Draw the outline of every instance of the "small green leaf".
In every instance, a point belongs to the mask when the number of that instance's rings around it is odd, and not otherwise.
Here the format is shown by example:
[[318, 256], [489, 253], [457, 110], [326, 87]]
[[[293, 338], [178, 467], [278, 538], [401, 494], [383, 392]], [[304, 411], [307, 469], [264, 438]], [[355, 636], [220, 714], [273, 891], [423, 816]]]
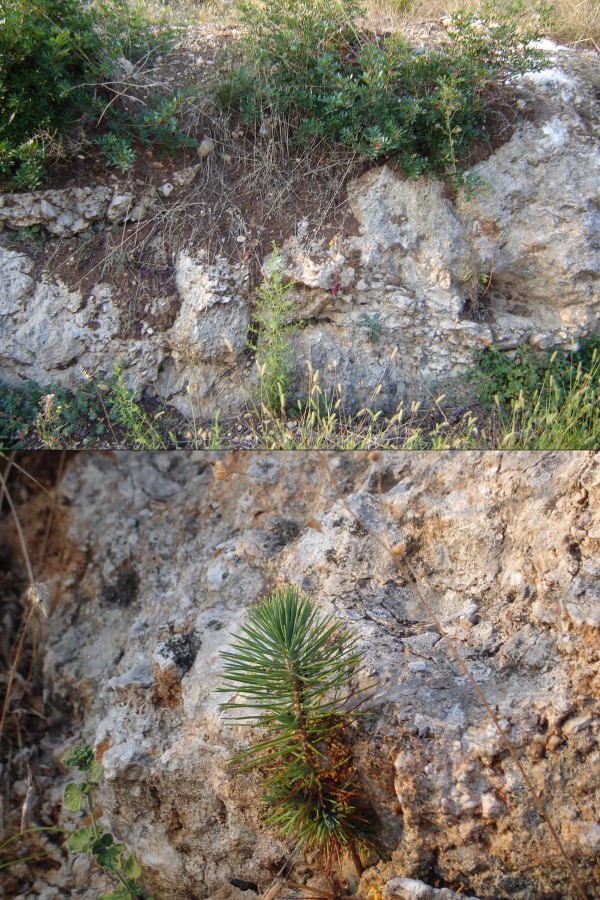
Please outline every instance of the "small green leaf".
[[140, 877], [142, 873], [142, 868], [136, 859], [134, 852], [132, 851], [127, 858], [123, 866], [123, 871], [127, 877], [134, 881]]
[[70, 782], [65, 788], [64, 795], [64, 804], [67, 809], [71, 811], [78, 811], [81, 809], [84, 793], [79, 785]]
[[64, 765], [70, 768], [75, 767], [82, 771], [89, 771], [95, 761], [94, 751], [91, 746], [87, 745], [76, 746], [66, 753], [63, 759]]
[[97, 783], [102, 777], [104, 773], [104, 769], [98, 762], [95, 756], [87, 774], [88, 781], [93, 784]]
[[119, 899], [119, 895], [113, 892], [104, 892], [98, 896], [98, 900], [117, 900], [118, 897]]
[[72, 833], [66, 843], [67, 848], [73, 852], [87, 852], [94, 840], [94, 829], [90, 826], [85, 826]]
[[103, 835], [103, 838], [92, 847], [92, 852], [99, 866], [115, 871], [121, 867], [122, 859], [122, 855], [125, 848], [123, 844], [114, 844], [112, 835]]
[[95, 852], [103, 849], [109, 847], [114, 844], [114, 836], [110, 833], [106, 833], [101, 835], [94, 845], [93, 850]]

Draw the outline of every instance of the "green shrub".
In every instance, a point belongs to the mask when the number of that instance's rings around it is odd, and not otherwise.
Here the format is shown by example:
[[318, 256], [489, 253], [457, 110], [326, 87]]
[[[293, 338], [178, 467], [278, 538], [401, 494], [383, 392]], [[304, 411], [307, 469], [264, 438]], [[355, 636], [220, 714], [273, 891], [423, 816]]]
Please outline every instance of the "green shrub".
[[574, 370], [568, 383], [557, 378], [549, 367], [542, 385], [531, 395], [527, 396], [522, 392], [510, 404], [510, 410], [506, 414], [500, 403], [497, 404], [501, 438], [499, 442], [499, 448], [529, 450], [565, 449], [572, 450], [597, 449], [600, 444], [600, 354], [597, 349], [592, 354], [587, 369], [581, 361]]
[[179, 123], [179, 113], [192, 91], [190, 89], [176, 92], [166, 97], [149, 98], [147, 104], [131, 117], [131, 131], [141, 142], [157, 150], [159, 157], [162, 153], [171, 152], [187, 147], [197, 146], [197, 142], [181, 131]]
[[[558, 351], [550, 352], [535, 351], [529, 345], [521, 345], [512, 357], [494, 347], [487, 349], [478, 355], [476, 367], [469, 373], [469, 378], [475, 381], [478, 398], [484, 409], [489, 409], [498, 404], [506, 410], [522, 396], [527, 402], [535, 397], [544, 402], [551, 392], [560, 401], [565, 399], [571, 389], [579, 366], [583, 375], [589, 374], [596, 364], [596, 356], [600, 348], [600, 336], [582, 340], [580, 350], [572, 353]], [[552, 375], [552, 386], [549, 382]]]
[[109, 132], [104, 135], [98, 140], [98, 144], [104, 157], [107, 166], [115, 167], [122, 172], [126, 172], [132, 169], [135, 162], [135, 153], [128, 138], [117, 134], [113, 132]]
[[0, 449], [17, 449], [23, 446], [23, 441], [35, 422], [38, 414], [39, 406], [43, 396], [43, 391], [34, 381], [28, 381], [20, 388], [15, 388], [7, 384], [0, 382]]
[[145, 16], [142, 5], [121, 0], [98, 0], [89, 4], [81, 0], [0, 0], [0, 182], [10, 188], [35, 188], [43, 181], [48, 147], [57, 136], [69, 132], [76, 124], [98, 120], [107, 109], [111, 112], [115, 93], [109, 90], [107, 83], [114, 79], [114, 60], [124, 57], [133, 62], [169, 40], [165, 29], [156, 29]]
[[521, 26], [520, 7], [512, 5], [509, 17], [493, 23], [485, 23], [472, 14], [456, 13], [446, 45], [425, 50], [413, 47], [395, 33], [379, 40], [360, 32], [355, 24], [362, 7], [353, 0], [276, 0], [267, 6], [244, 0], [240, 4], [247, 31], [243, 63], [232, 69], [229, 81], [218, 91], [222, 104], [239, 108], [245, 122], [258, 122], [264, 115], [285, 114], [296, 127], [296, 140], [303, 142], [314, 135], [349, 147], [369, 159], [392, 158], [399, 163], [410, 177], [435, 168], [455, 173], [458, 161], [464, 156], [475, 136], [484, 133], [490, 83], [541, 65], [541, 54], [530, 46], [537, 34]]
[[0, 449], [19, 449], [33, 445], [54, 449], [79, 445], [83, 442], [93, 445], [98, 439], [104, 439], [108, 429], [112, 446], [117, 446], [117, 438], [113, 426], [119, 428], [122, 445], [138, 449], [165, 449], [168, 441], [158, 430], [160, 412], [151, 420], [136, 401], [134, 392], [126, 386], [120, 366], [116, 365], [111, 376], [100, 376], [95, 382], [90, 379], [79, 382], [73, 389], [57, 385], [41, 387], [31, 380], [18, 389], [0, 382]]

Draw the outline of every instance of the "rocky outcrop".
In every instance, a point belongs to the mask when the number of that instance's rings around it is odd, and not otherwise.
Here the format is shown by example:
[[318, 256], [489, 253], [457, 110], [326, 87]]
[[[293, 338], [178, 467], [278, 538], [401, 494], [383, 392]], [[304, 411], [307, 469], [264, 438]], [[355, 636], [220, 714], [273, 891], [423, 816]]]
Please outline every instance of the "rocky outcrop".
[[245, 265], [231, 265], [223, 256], [210, 263], [205, 252], [194, 258], [183, 250], [178, 257], [175, 268], [177, 289], [182, 302], [178, 317], [170, 331], [165, 335], [170, 351], [161, 365], [156, 384], [156, 391], [161, 398], [173, 404], [186, 415], [193, 416], [199, 405], [205, 414], [213, 415], [218, 412], [237, 413], [244, 400], [239, 380], [244, 375], [248, 387], [252, 380], [244, 372], [247, 366], [243, 358], [247, 343], [250, 318], [250, 294], [249, 271]]
[[7, 225], [13, 229], [40, 225], [53, 235], [63, 236], [80, 233], [89, 229], [94, 222], [105, 220], [111, 224], [142, 220], [153, 204], [152, 193], [142, 191], [139, 199], [133, 190], [116, 183], [112, 185], [98, 185], [94, 187], [77, 187], [60, 190], [44, 190], [27, 193], [0, 194], [0, 227]]
[[[232, 266], [222, 257], [209, 264], [204, 256], [194, 259], [182, 252], [174, 266], [174, 278], [180, 303], [173, 327], [162, 333], [142, 321], [139, 337], [127, 337], [122, 334], [122, 313], [114, 298], [114, 289], [108, 283], [97, 283], [88, 292], [79, 287], [72, 289], [59, 278], [34, 280], [30, 274], [35, 264], [28, 255], [0, 248], [0, 263], [7, 275], [0, 288], [0, 379], [17, 387], [27, 380], [33, 380], [45, 386], [56, 383], [73, 386], [86, 375], [97, 379], [111, 374], [116, 364], [121, 368], [126, 384], [139, 394], [145, 391], [173, 404], [187, 415], [236, 412], [244, 398], [239, 388], [239, 377], [231, 379], [232, 368], [247, 366], [246, 361], [240, 360], [245, 348], [249, 320], [248, 273], [244, 266]], [[155, 314], [172, 302], [170, 298], [157, 297], [150, 305]], [[246, 384], [251, 384], [251, 375], [246, 373]]]
[[[110, 182], [93, 186], [80, 186], [15, 193], [0, 193], [0, 229], [7, 227], [14, 230], [26, 227], [38, 227], [53, 235], [68, 236], [88, 231], [95, 222], [111, 225], [143, 221], [157, 204], [158, 196], [167, 197], [178, 187], [188, 186], [193, 182], [201, 168], [201, 162], [172, 173], [174, 184], [167, 182], [156, 187], [134, 179], [121, 183], [116, 176], [110, 176]], [[212, 139], [205, 139], [200, 146], [198, 153], [204, 159], [215, 148]]]
[[[409, 182], [385, 165], [346, 185], [353, 233], [341, 229], [319, 245], [303, 220], [289, 224], [295, 234], [282, 245], [287, 277], [294, 283], [297, 328], [290, 337], [296, 359], [289, 385], [290, 400], [306, 397], [309, 366], [317, 370], [324, 391], [341, 388], [346, 408], [379, 407], [389, 412], [469, 369], [476, 352], [492, 345], [510, 351], [525, 341], [538, 348], [576, 349], [582, 337], [598, 332], [600, 321], [600, 253], [597, 236], [600, 225], [598, 74], [597, 55], [565, 51], [549, 45], [552, 68], [523, 76], [513, 85], [522, 116], [511, 139], [466, 174], [470, 186], [454, 196], [447, 183], [431, 177]], [[182, 310], [162, 328], [124, 339], [119, 335], [109, 287], [101, 284], [85, 295], [42, 274], [32, 286], [31, 261], [3, 250], [4, 287], [0, 288], [1, 377], [15, 384], [27, 378], [68, 383], [81, 365], [94, 374], [121, 360], [128, 383], [175, 405], [184, 415], [245, 412], [257, 371], [246, 351], [252, 299], [246, 266], [180, 248], [174, 272]], [[72, 189], [73, 210], [50, 192], [4, 197], [0, 219], [24, 225], [42, 221], [57, 235], [82, 228], [104, 216], [115, 223], [130, 218], [145, 205], [119, 187]], [[29, 322], [45, 322], [46, 335], [33, 334]], [[198, 165], [176, 174], [194, 180]], [[155, 304], [164, 299], [158, 289]]]
[[510, 140], [465, 175], [475, 187], [460, 190], [457, 199], [450, 199], [442, 183], [430, 178], [409, 182], [384, 165], [348, 185], [348, 199], [359, 233], [348, 237], [340, 234], [317, 248], [302, 230], [283, 245], [289, 274], [298, 286], [298, 306], [317, 320], [297, 334], [298, 382], [308, 359], [320, 371], [324, 386], [351, 385], [361, 404], [382, 380], [378, 401], [389, 409], [404, 399], [409, 388], [418, 393], [435, 381], [463, 373], [473, 361], [473, 351], [492, 345], [509, 350], [526, 341], [536, 348], [575, 348], [582, 337], [598, 331], [600, 323], [600, 251], [596, 237], [600, 228], [600, 204], [597, 85], [599, 77], [597, 59], [546, 46], [554, 67], [523, 76], [514, 87], [523, 118]]
[[126, 341], [120, 334], [120, 313], [114, 303], [110, 286], [102, 283], [94, 285], [89, 292], [71, 288], [59, 279], [43, 278], [35, 282], [28, 273], [33, 269], [33, 262], [28, 256], [0, 248], [0, 259], [9, 261], [15, 276], [4, 285], [9, 300], [0, 311], [0, 379], [17, 387], [30, 378], [44, 386], [55, 383], [74, 385], [84, 377], [82, 369], [94, 376], [111, 373], [116, 364], [122, 362], [128, 381], [136, 388], [152, 383], [163, 355], [150, 337]]
[[376, 537], [399, 544], [426, 599], [498, 716], [585, 886], [592, 892], [600, 840], [597, 765], [600, 752], [598, 544], [600, 540], [600, 458], [594, 454], [388, 454], [377, 463], [360, 454], [234, 454], [223, 459], [216, 479], [213, 454], [143, 454], [81, 455], [71, 463], [62, 485], [64, 545], [54, 573], [44, 573], [52, 592], [44, 668], [56, 705], [75, 704], [69, 732], [53, 739], [57, 759], [74, 740], [93, 740], [107, 772], [100, 803], [115, 833], [136, 849], [155, 897], [173, 900], [233, 895], [229, 879], [245, 880], [265, 891], [285, 861], [296, 881], [319, 874], [259, 822], [259, 774], [236, 775], [227, 760], [252, 738], [246, 729], [233, 727], [220, 709], [220, 656], [242, 624], [246, 608], [276, 584], [293, 583], [354, 630], [365, 660], [364, 681], [378, 686], [367, 713], [348, 733], [357, 769], [378, 817], [389, 860], [367, 870], [359, 886], [349, 870], [344, 873], [360, 897], [452, 897], [447, 888], [482, 897], [577, 896], [566, 868], [520, 774], [414, 588], [400, 573]]
[[527, 117], [509, 142], [472, 170], [484, 181], [484, 189], [468, 202], [462, 196], [459, 209], [478, 258], [480, 270], [491, 274], [487, 299], [493, 336], [497, 346], [510, 348], [525, 340], [540, 348], [571, 343], [583, 335], [598, 329], [600, 313], [600, 248], [597, 238], [600, 228], [600, 190], [597, 173], [600, 168], [600, 149], [597, 138], [598, 116], [597, 94], [600, 72], [592, 73], [592, 58], [559, 52], [556, 60], [564, 65], [528, 74], [519, 79], [520, 103]]

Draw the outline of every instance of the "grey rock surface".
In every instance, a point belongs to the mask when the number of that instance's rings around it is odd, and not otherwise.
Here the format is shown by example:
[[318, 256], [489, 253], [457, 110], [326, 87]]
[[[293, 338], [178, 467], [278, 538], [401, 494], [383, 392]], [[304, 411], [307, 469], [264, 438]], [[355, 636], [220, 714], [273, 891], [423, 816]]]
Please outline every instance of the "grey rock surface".
[[439, 890], [431, 887], [418, 880], [406, 878], [396, 878], [389, 881], [385, 886], [383, 893], [384, 898], [391, 900], [459, 900], [459, 898], [464, 898], [464, 900], [477, 900], [477, 898], [469, 897], [444, 888]]
[[18, 311], [20, 303], [26, 299], [34, 284], [33, 279], [30, 274], [34, 266], [33, 261], [24, 253], [17, 251], [13, 251], [0, 247], [0, 268], [2, 275], [0, 282], [0, 322], [4, 321], [4, 317], [9, 316]]
[[[182, 250], [176, 261], [175, 270], [176, 285], [182, 302], [178, 317], [166, 336], [171, 352], [163, 364], [157, 382], [157, 390], [160, 396], [172, 403], [184, 414], [191, 416], [200, 409], [213, 414], [220, 409], [224, 414], [237, 412], [244, 402], [239, 383], [244, 365], [243, 355], [246, 348], [250, 318], [249, 289], [249, 271], [245, 265], [233, 265], [221, 257], [210, 263], [205, 252], [194, 258]], [[238, 379], [231, 379], [232, 372], [237, 372]]]
[[233, 386], [227, 383], [233, 369], [246, 364], [241, 358], [245, 350], [249, 320], [248, 274], [244, 266], [233, 267], [223, 258], [209, 265], [203, 257], [193, 258], [182, 252], [175, 265], [175, 281], [181, 303], [172, 329], [162, 333], [144, 327], [138, 338], [123, 337], [120, 325], [121, 313], [114, 300], [112, 287], [105, 283], [94, 284], [89, 291], [70, 287], [58, 278], [41, 278], [36, 281], [28, 274], [34, 267], [34, 261], [25, 254], [2, 249], [0, 257], [7, 276], [0, 289], [0, 379], [17, 387], [30, 378], [45, 386], [56, 383], [73, 387], [84, 377], [82, 370], [94, 377], [111, 374], [116, 364], [120, 366], [126, 384], [138, 394], [149, 390], [188, 415], [235, 411], [242, 400], [236, 378]]
[[[251, 740], [249, 730], [233, 726], [221, 710], [221, 651], [229, 646], [250, 605], [278, 584], [293, 583], [355, 631], [365, 660], [364, 683], [378, 686], [367, 713], [349, 732], [355, 764], [378, 816], [390, 859], [366, 870], [359, 886], [350, 869], [342, 873], [361, 898], [406, 887], [399, 879], [457, 885], [473, 896], [524, 899], [553, 891], [574, 897], [572, 881], [514, 763], [434, 621], [441, 623], [508, 735], [584, 884], [594, 889], [600, 800], [597, 772], [600, 756], [598, 543], [600, 539], [600, 458], [595, 454], [516, 453], [386, 454], [375, 464], [364, 454], [239, 454], [223, 457], [226, 479], [213, 478], [214, 454], [81, 454], [70, 464], [61, 488], [62, 553], [45, 575], [52, 593], [44, 666], [55, 704], [68, 703], [75, 710], [54, 743], [56, 759], [74, 741], [93, 741], [107, 771], [100, 802], [115, 834], [136, 849], [155, 897], [175, 900], [218, 896], [237, 877], [267, 888], [286, 860], [296, 881], [320, 874], [294, 854], [294, 843], [282, 841], [259, 822], [260, 774], [236, 775], [227, 760]], [[429, 608], [378, 541], [400, 544]]]
[[61, 190], [42, 190], [25, 193], [0, 194], [0, 226], [8, 226], [14, 229], [23, 227], [42, 226], [51, 234], [62, 236], [80, 233], [89, 229], [93, 223], [105, 218], [114, 225], [130, 219], [134, 203], [133, 193], [129, 191], [121, 192], [120, 186], [98, 185], [94, 187], [72, 187]]
[[[117, 363], [122, 363], [126, 381], [135, 389], [152, 383], [164, 354], [159, 343], [148, 338], [125, 340], [120, 334], [120, 318], [109, 284], [98, 283], [87, 292], [71, 288], [58, 278], [42, 278], [33, 283], [31, 276], [26, 275], [18, 281], [7, 282], [7, 290], [11, 292], [11, 302], [6, 304], [0, 314], [0, 379], [17, 387], [30, 378], [43, 386], [51, 384], [74, 386], [84, 378], [83, 370], [92, 375], [110, 374]], [[34, 263], [29, 257], [19, 255], [21, 271], [30, 271]]]

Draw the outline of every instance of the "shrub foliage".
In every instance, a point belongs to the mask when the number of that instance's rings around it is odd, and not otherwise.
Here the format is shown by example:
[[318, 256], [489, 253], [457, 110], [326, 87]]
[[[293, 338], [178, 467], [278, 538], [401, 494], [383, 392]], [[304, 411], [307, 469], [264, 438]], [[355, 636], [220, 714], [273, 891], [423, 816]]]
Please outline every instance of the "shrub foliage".
[[167, 30], [154, 27], [145, 16], [142, 6], [125, 0], [97, 0], [89, 4], [80, 0], [0, 0], [0, 182], [11, 188], [35, 188], [43, 181], [47, 149], [58, 136], [69, 132], [75, 125], [94, 122], [109, 110], [107, 124], [110, 128], [113, 107], [116, 59], [124, 58], [134, 63], [170, 40]]
[[521, 26], [518, 5], [512, 5], [509, 16], [491, 23], [472, 14], [458, 13], [453, 17], [446, 43], [428, 48], [413, 47], [396, 33], [381, 37], [360, 31], [357, 22], [363, 8], [356, 0], [277, 0], [269, 5], [243, 0], [239, 3], [247, 31], [242, 62], [233, 68], [230, 80], [219, 90], [222, 103], [238, 109], [248, 123], [273, 114], [287, 115], [296, 127], [296, 139], [302, 142], [314, 135], [349, 147], [370, 160], [391, 158], [401, 165], [407, 175], [416, 176], [427, 170], [445, 170], [453, 173], [475, 137], [485, 132], [490, 81], [498, 82], [540, 65], [542, 56], [531, 44], [538, 34]]

